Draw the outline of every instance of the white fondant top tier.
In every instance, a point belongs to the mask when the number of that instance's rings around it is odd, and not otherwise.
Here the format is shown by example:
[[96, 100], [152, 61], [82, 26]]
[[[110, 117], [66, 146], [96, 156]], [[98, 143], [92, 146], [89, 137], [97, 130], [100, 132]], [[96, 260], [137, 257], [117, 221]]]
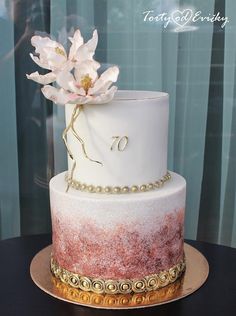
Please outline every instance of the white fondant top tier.
[[[73, 154], [76, 161], [76, 166], [73, 177], [76, 180], [90, 185], [101, 186], [127, 186], [147, 184], [156, 181], [166, 174], [167, 170], [167, 151], [169, 99], [167, 93], [148, 91], [129, 91], [124, 90], [117, 92], [115, 97], [110, 103], [97, 105], [84, 105], [83, 110], [76, 120], [74, 126], [77, 133], [84, 141], [87, 153], [90, 158], [102, 162], [102, 166], [85, 158], [81, 145], [74, 135], [69, 130], [67, 139], [69, 147]], [[74, 107], [74, 105], [66, 104], [66, 123], [69, 124]], [[69, 171], [73, 164], [71, 159], [68, 158]]]

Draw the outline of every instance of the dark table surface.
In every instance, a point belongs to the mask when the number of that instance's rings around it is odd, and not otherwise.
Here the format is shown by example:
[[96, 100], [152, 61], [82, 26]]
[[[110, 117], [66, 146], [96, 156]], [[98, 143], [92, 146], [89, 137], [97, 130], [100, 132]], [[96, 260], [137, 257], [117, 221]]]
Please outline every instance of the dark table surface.
[[167, 304], [149, 308], [124, 311], [101, 310], [84, 307], [64, 302], [56, 299], [42, 292], [32, 281], [30, 277], [29, 270], [30, 263], [35, 254], [40, 250], [51, 243], [51, 235], [37, 235], [32, 236], [9, 239], [0, 242], [0, 314], [4, 316], [44, 316], [48, 315], [55, 316], [65, 316], [118, 315], [148, 315], [201, 316], [207, 315], [210, 316], [227, 316], [236, 315], [236, 249], [228, 247], [193, 241], [186, 241], [190, 244], [202, 252], [208, 260], [210, 267], [210, 273], [207, 282], [196, 292], [189, 296], [177, 301]]

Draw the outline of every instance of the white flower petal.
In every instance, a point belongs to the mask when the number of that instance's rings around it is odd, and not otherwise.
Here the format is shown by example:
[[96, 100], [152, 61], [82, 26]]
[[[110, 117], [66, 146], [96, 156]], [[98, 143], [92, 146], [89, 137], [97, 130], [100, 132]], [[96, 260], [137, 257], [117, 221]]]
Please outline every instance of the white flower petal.
[[88, 59], [92, 59], [94, 55], [98, 40], [97, 30], [96, 29], [93, 33], [93, 37], [86, 43], [80, 46], [77, 51], [76, 54], [75, 58], [80, 62], [81, 62]]
[[61, 70], [70, 71], [73, 69], [74, 65], [74, 63], [69, 60], [65, 63], [64, 63]]
[[68, 86], [70, 91], [77, 94], [81, 96], [85, 96], [86, 94], [85, 90], [82, 88], [78, 88], [75, 81], [74, 82], [70, 81], [69, 83], [68, 81]]
[[93, 59], [86, 59], [80, 62], [76, 62], [74, 65], [75, 68], [79, 68], [81, 64], [85, 63], [89, 65], [91, 65], [89, 66], [95, 70], [98, 70], [100, 67], [101, 66], [99, 62], [98, 62]]
[[33, 36], [31, 39], [31, 43], [35, 48], [35, 52], [39, 54], [41, 54], [42, 50], [46, 47], [56, 48], [58, 47], [66, 56], [66, 52], [63, 46], [59, 43], [50, 39], [49, 37]]
[[44, 75], [40, 75], [37, 71], [28, 75], [27, 73], [26, 76], [27, 78], [34, 81], [44, 85], [54, 82], [56, 80], [56, 76], [55, 73], [51, 72], [48, 73]]
[[92, 80], [93, 83], [96, 79], [97, 79], [98, 75], [96, 70], [93, 67], [93, 62], [89, 60], [87, 60], [83, 62], [76, 65], [74, 73], [75, 75], [76, 82], [79, 84], [81, 80], [84, 76], [89, 75], [89, 76]]
[[39, 66], [45, 69], [52, 70], [50, 66], [49, 67], [48, 63], [44, 62], [42, 62], [39, 58], [35, 56], [31, 53], [30, 52], [30, 56], [35, 63]]
[[77, 29], [74, 34], [73, 37], [69, 37], [69, 41], [70, 40], [72, 44], [69, 51], [69, 59], [72, 60], [76, 60], [76, 53], [79, 47], [83, 45], [84, 41], [82, 35], [81, 37], [81, 33], [79, 29]]
[[112, 66], [114, 67], [110, 67], [105, 71], [101, 74], [100, 78], [105, 81], [109, 81], [116, 82], [119, 74], [119, 68], [116, 66]]
[[32, 45], [35, 47], [35, 52], [40, 55], [39, 56], [32, 58], [32, 55], [31, 57], [38, 65], [44, 68], [54, 70], [61, 68], [63, 65], [67, 60], [67, 55], [65, 50], [63, 46], [59, 43], [50, 39], [51, 38], [38, 36], [33, 36], [31, 40]]
[[114, 66], [109, 68], [104, 72], [101, 75], [95, 83], [93, 87], [92, 87], [88, 90], [88, 94], [94, 94], [103, 93], [110, 87], [113, 82], [116, 82], [119, 74], [119, 68], [116, 66]]
[[79, 29], [77, 29], [74, 33], [73, 37], [69, 37], [70, 42], [73, 43], [75, 41], [77, 42], [78, 46], [80, 46], [84, 44], [84, 40]]
[[82, 62], [86, 60], [91, 60], [93, 58], [94, 54], [94, 52], [90, 52], [88, 48], [89, 47], [87, 47], [83, 45], [80, 47], [79, 47], [77, 51], [75, 56], [75, 60], [79, 61], [77, 62]]
[[66, 90], [70, 90], [69, 82], [74, 82], [75, 84], [75, 80], [74, 77], [71, 72], [66, 71], [62, 71], [57, 74], [57, 76], [56, 81], [58, 85], [62, 88]]
[[50, 85], [45, 85], [41, 90], [44, 96], [48, 99], [54, 102], [54, 103], [63, 105], [70, 102], [74, 102], [72, 101], [78, 98], [77, 94], [69, 93], [63, 89], [58, 89]]
[[[99, 81], [99, 79], [95, 82], [94, 87], [89, 88], [88, 93], [90, 95], [96, 95], [104, 93], [108, 90], [113, 83], [112, 81], [102, 82], [104, 81]], [[96, 83], [99, 82], [99, 84]]]
[[55, 69], [55, 71], [53, 72], [58, 73], [62, 71], [65, 71], [70, 72], [74, 67], [74, 63], [69, 60], [66, 61], [66, 62], [61, 65], [60, 66], [59, 68]]
[[117, 87], [116, 86], [112, 86], [111, 88], [104, 93], [93, 97], [91, 101], [90, 100], [89, 104], [102, 104], [110, 102], [113, 98], [116, 91], [117, 91]]
[[87, 46], [89, 50], [89, 51], [93, 52], [91, 51], [95, 52], [98, 42], [98, 35], [97, 30], [94, 30], [92, 38], [84, 45]]
[[67, 61], [67, 56], [57, 51], [57, 48], [47, 47], [44, 47], [40, 56], [40, 60], [47, 62], [51, 69], [55, 70], [57, 69], [61, 69]]

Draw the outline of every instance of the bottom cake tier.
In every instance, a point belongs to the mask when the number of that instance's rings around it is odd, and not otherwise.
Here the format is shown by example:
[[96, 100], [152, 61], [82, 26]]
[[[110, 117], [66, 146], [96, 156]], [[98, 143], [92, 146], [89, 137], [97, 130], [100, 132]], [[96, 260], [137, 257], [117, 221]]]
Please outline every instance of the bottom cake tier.
[[82, 290], [113, 294], [120, 293], [140, 292], [154, 290], [174, 282], [183, 272], [185, 268], [183, 245], [185, 199], [186, 191], [186, 183], [183, 177], [171, 172], [171, 179], [161, 188], [155, 191], [117, 195], [101, 194], [81, 192], [71, 188], [66, 192], [65, 172], [53, 177], [50, 183], [50, 197], [52, 220], [53, 240], [51, 266], [52, 273], [63, 282]]

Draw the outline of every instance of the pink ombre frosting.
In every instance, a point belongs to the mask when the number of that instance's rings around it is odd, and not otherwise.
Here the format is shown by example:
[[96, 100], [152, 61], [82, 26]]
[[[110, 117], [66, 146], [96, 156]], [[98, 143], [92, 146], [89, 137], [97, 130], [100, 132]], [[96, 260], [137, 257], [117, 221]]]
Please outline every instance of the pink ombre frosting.
[[109, 279], [129, 279], [140, 278], [172, 267], [183, 259], [183, 238], [185, 195], [185, 180], [179, 175], [172, 173], [172, 179], [160, 190], [142, 193], [122, 195], [101, 195], [81, 192], [71, 189], [65, 194], [66, 186], [63, 173], [53, 178], [50, 183], [50, 192], [53, 234], [53, 256], [60, 266], [68, 270], [85, 276]]

